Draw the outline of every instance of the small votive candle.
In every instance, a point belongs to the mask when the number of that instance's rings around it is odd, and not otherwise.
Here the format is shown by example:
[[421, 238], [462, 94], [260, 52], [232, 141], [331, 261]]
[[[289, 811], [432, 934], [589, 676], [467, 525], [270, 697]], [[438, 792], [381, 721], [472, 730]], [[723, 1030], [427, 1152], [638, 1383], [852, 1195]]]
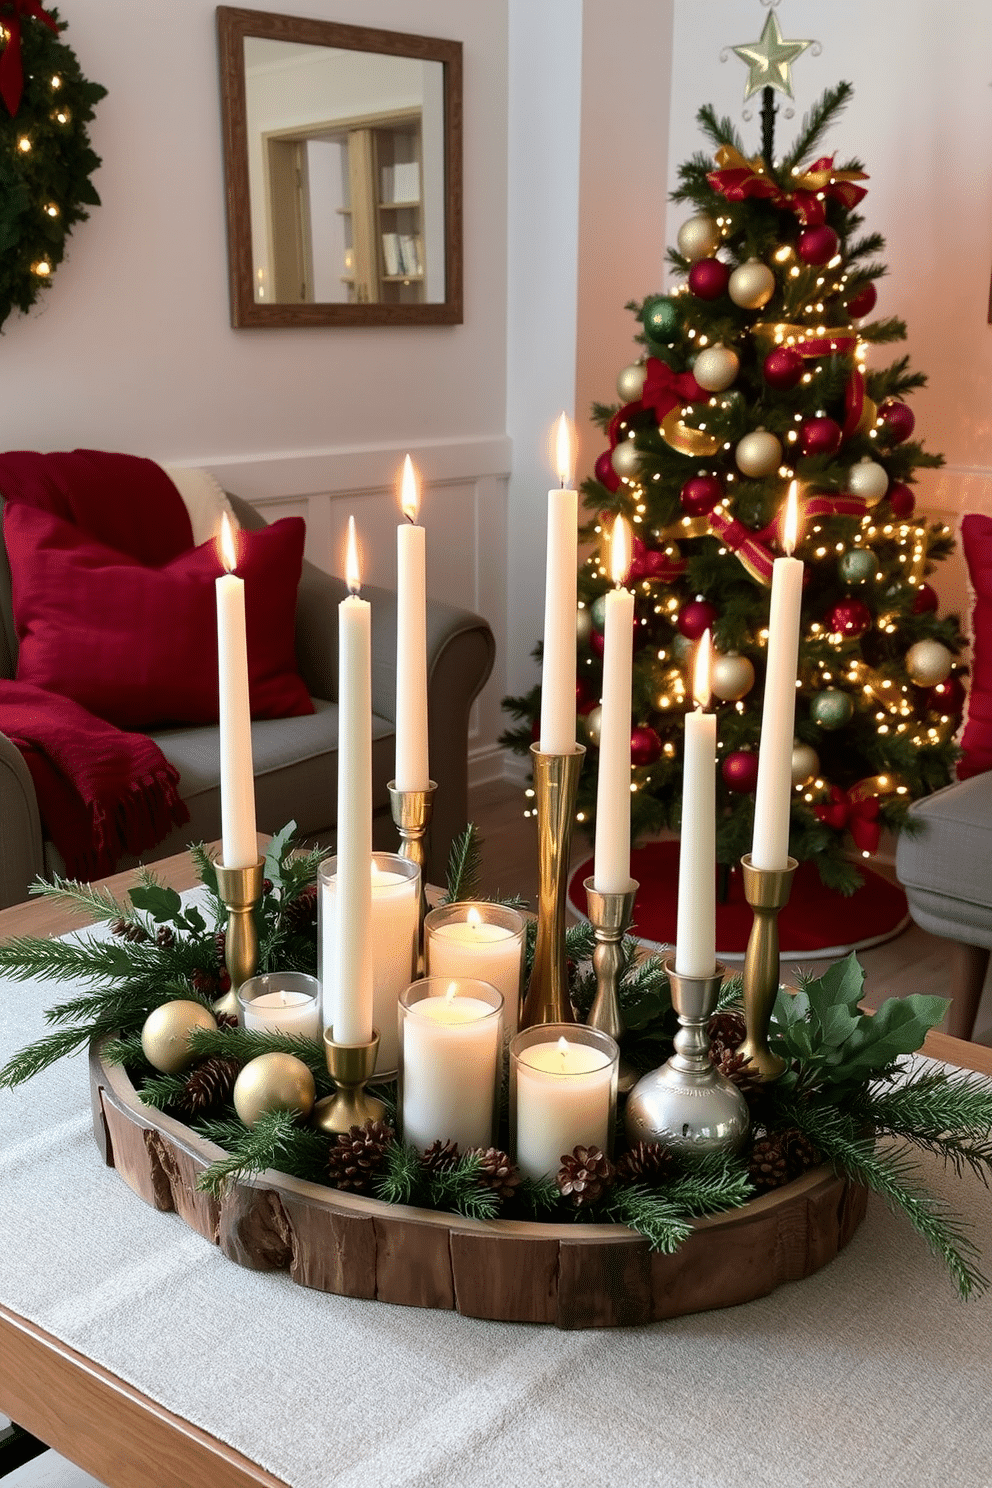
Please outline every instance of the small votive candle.
[[259, 974], [246, 980], [239, 989], [238, 994], [242, 1023], [246, 1030], [293, 1034], [319, 1041], [321, 1037], [319, 1002], [319, 984], [316, 978], [303, 973], [285, 972]]
[[461, 1151], [493, 1145], [495, 1131], [502, 1032], [503, 997], [495, 987], [476, 979], [441, 979], [428, 977], [412, 983], [399, 998], [400, 1065], [398, 1103], [403, 1141], [423, 1150], [436, 1141], [457, 1143]]
[[446, 904], [428, 913], [424, 920], [426, 971], [428, 976], [444, 979], [473, 978], [495, 986], [504, 998], [504, 1033], [511, 1035], [517, 1032], [522, 985], [525, 924], [522, 915], [508, 907], [482, 901]]
[[600, 1030], [577, 1024], [538, 1024], [518, 1034], [510, 1044], [510, 1114], [511, 1152], [522, 1173], [533, 1180], [552, 1176], [560, 1169], [562, 1157], [571, 1153], [576, 1146], [595, 1146], [610, 1155], [615, 1117], [619, 1055], [617, 1042]]

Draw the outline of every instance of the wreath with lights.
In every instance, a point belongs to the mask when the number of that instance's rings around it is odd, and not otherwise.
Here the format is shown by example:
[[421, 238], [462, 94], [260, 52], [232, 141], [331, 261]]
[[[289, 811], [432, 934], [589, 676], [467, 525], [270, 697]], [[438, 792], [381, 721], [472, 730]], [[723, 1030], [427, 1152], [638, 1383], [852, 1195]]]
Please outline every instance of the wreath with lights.
[[15, 308], [27, 313], [64, 256], [66, 239], [76, 223], [88, 217], [87, 207], [100, 205], [100, 199], [89, 178], [102, 162], [91, 148], [86, 126], [94, 116], [94, 105], [107, 94], [105, 88], [84, 78], [74, 52], [60, 38], [66, 26], [54, 8], [47, 13], [36, 0], [0, 0], [0, 326]]

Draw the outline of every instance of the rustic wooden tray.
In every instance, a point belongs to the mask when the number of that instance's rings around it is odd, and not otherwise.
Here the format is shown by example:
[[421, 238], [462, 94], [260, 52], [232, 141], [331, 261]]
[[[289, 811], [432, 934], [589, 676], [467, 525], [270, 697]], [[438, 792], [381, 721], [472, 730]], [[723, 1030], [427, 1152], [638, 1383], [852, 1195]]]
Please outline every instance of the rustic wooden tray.
[[197, 1176], [223, 1152], [177, 1121], [142, 1103], [123, 1068], [104, 1064], [95, 1044], [90, 1056], [94, 1135], [106, 1161], [142, 1199], [160, 1211], [173, 1211], [232, 1260], [253, 1270], [286, 1270], [297, 1284], [345, 1296], [448, 1310], [483, 1319], [552, 1324], [562, 1329], [630, 1325], [747, 1302], [823, 1268], [847, 1244], [866, 1213], [866, 1192], [822, 1167], [736, 1210], [695, 1221], [693, 1234], [674, 1256], [652, 1255], [643, 1237], [623, 1226], [474, 1220], [348, 1194], [272, 1171], [230, 1185], [221, 1201], [196, 1189]]

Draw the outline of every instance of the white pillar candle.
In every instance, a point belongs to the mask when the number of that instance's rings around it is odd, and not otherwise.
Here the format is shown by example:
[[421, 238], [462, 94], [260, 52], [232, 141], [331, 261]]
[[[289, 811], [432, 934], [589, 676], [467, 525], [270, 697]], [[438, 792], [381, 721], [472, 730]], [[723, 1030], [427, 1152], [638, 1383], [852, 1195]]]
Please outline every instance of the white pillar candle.
[[396, 728], [395, 783], [398, 790], [420, 791], [429, 787], [427, 687], [425, 530], [415, 522], [419, 508], [419, 494], [415, 470], [408, 454], [403, 467], [401, 502], [407, 521], [397, 528], [397, 585]]
[[246, 1029], [267, 1032], [275, 1031], [302, 1036], [316, 1040], [320, 1039], [320, 1017], [316, 997], [302, 992], [280, 990], [264, 994], [244, 1004], [244, 1025]]
[[633, 553], [630, 530], [624, 518], [618, 516], [613, 525], [610, 565], [615, 588], [606, 595], [602, 701], [596, 814], [594, 888], [599, 893], [625, 893], [630, 883], [631, 706], [634, 595], [623, 586]]
[[546, 579], [539, 748], [541, 752], [555, 754], [573, 753], [575, 749], [576, 695], [577, 520], [577, 491], [569, 487], [574, 460], [571, 426], [564, 413], [559, 418], [556, 434], [556, 455], [561, 488], [548, 491]]
[[682, 804], [675, 972], [688, 977], [710, 977], [715, 969], [715, 802], [716, 716], [705, 712], [710, 696], [710, 633], [707, 629], [699, 643], [694, 670], [694, 693], [697, 709], [685, 717]]
[[371, 929], [372, 795], [371, 670], [371, 606], [359, 598], [360, 584], [354, 518], [349, 517], [346, 577], [350, 593], [339, 605], [339, 702], [337, 831], [338, 890], [335, 904], [337, 920], [332, 974], [337, 988], [333, 1028], [334, 1041], [344, 1044], [368, 1043], [373, 1031], [373, 965]]
[[492, 985], [502, 994], [504, 1002], [504, 1031], [510, 1035], [516, 1033], [519, 1013], [523, 934], [504, 925], [485, 921], [479, 908], [472, 905], [457, 906], [464, 911], [464, 918], [426, 926], [427, 973], [431, 978], [448, 979], [472, 978]]
[[[392, 854], [374, 854], [371, 861], [370, 935], [372, 950], [372, 1020], [380, 1035], [375, 1069], [382, 1074], [395, 1071], [398, 1064], [397, 1006], [399, 997], [416, 975], [416, 957], [419, 922], [420, 874], [408, 871], [414, 866]], [[338, 860], [334, 859], [320, 868], [320, 940], [319, 951], [324, 1027], [331, 1031], [340, 1020], [335, 945], [338, 929], [336, 909]], [[398, 871], [392, 871], [385, 863], [395, 864]]]
[[404, 1005], [402, 1040], [402, 1133], [404, 1142], [423, 1149], [435, 1141], [456, 1141], [462, 1152], [474, 1147], [486, 1148], [491, 1144], [495, 1103], [497, 1062], [502, 1045], [500, 1007], [471, 994], [480, 987], [472, 981], [452, 981], [447, 987], [431, 978], [442, 995], [429, 995]]
[[258, 862], [247, 655], [244, 581], [235, 575], [236, 555], [233, 530], [227, 513], [223, 513], [219, 546], [226, 571], [215, 582], [217, 617], [219, 703], [220, 773], [223, 866], [230, 868], [248, 867]]
[[607, 1153], [612, 1102], [612, 1064], [605, 1052], [589, 1045], [569, 1041], [563, 1036], [553, 1041], [535, 1043], [520, 1051], [516, 1059], [516, 1161], [523, 1175], [536, 1179], [557, 1173], [563, 1155], [571, 1153], [575, 1145], [595, 1146]]
[[757, 869], [780, 871], [787, 866], [792, 788], [791, 764], [793, 747], [800, 616], [804, 567], [802, 561], [792, 556], [798, 527], [797, 482], [790, 483], [783, 543], [787, 556], [776, 559], [773, 565], [766, 671], [760, 741], [751, 863]]

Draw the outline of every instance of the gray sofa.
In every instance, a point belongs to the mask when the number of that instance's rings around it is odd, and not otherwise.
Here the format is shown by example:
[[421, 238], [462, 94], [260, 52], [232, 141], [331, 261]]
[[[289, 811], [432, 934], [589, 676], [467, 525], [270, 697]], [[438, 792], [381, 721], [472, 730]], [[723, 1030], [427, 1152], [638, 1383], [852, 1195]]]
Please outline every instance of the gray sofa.
[[[333, 844], [337, 786], [337, 605], [347, 591], [344, 582], [305, 562], [298, 595], [296, 634], [297, 665], [317, 708], [313, 715], [282, 720], [259, 720], [252, 727], [258, 829], [270, 833], [294, 818], [303, 837]], [[432, 879], [442, 878], [451, 841], [465, 826], [467, 814], [467, 741], [469, 709], [491, 672], [496, 646], [488, 623], [477, 615], [436, 602], [428, 602], [428, 670], [431, 773], [437, 784], [427, 870]], [[62, 870], [60, 855], [43, 835], [31, 776], [18, 749], [0, 733], [0, 907], [22, 901], [35, 877]], [[393, 778], [394, 744], [396, 594], [367, 586], [362, 595], [372, 603], [372, 652], [374, 836], [376, 847], [395, 850], [398, 838], [390, 817], [387, 783]], [[190, 727], [165, 730], [151, 735], [180, 773], [180, 789], [191, 819], [143, 857], [146, 862], [178, 852], [194, 841], [216, 839], [220, 834], [219, 750], [217, 728]], [[0, 541], [0, 676], [16, 675], [17, 641], [12, 614], [10, 572], [5, 549]], [[258, 512], [241, 499], [230, 498], [241, 525], [253, 530], [267, 525]], [[132, 860], [121, 860], [120, 869], [134, 865]]]
[[954, 784], [914, 803], [910, 814], [924, 825], [924, 831], [914, 837], [902, 832], [897, 843], [896, 873], [906, 892], [911, 916], [922, 929], [953, 942], [950, 952], [948, 994], [953, 999], [947, 1022], [948, 1032], [963, 1039], [971, 1038], [992, 949], [992, 773], [984, 773]]

